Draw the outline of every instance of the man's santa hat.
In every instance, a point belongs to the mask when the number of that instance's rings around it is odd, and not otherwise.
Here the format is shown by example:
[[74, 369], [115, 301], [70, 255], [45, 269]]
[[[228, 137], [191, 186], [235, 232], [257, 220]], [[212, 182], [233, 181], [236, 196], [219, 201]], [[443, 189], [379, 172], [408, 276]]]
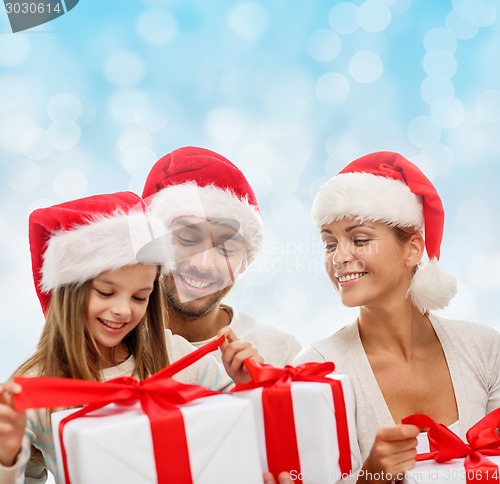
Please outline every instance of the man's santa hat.
[[241, 171], [232, 163], [224, 157], [207, 149], [189, 146], [177, 149], [161, 158], [152, 168], [146, 180], [142, 196], [150, 206], [152, 213], [163, 221], [168, 229], [173, 220], [182, 216], [194, 216], [204, 219], [235, 219], [239, 225], [239, 233], [244, 240], [247, 251], [247, 263], [251, 262], [262, 246], [263, 234], [263, 226], [256, 197], [250, 185]]
[[96, 195], [36, 210], [29, 216], [29, 237], [33, 275], [36, 289], [44, 314], [48, 307], [52, 291], [62, 286], [73, 284], [79, 284], [92, 279], [102, 272], [116, 270], [122, 267], [139, 263], [154, 264], [164, 264], [165, 253], [161, 243], [165, 233], [163, 224], [149, 215], [145, 204], [139, 196], [131, 192], [117, 192], [119, 193]]
[[454, 278], [440, 269], [438, 265], [444, 225], [444, 209], [440, 198], [434, 186], [419, 168], [399, 154], [392, 152], [376, 152], [362, 157], [352, 162], [321, 187], [314, 200], [311, 213], [313, 221], [318, 228], [331, 222], [348, 218], [377, 221], [403, 228], [412, 228], [424, 235], [429, 263], [418, 268], [412, 280], [408, 294], [421, 312], [445, 308], [456, 293], [456, 282]]

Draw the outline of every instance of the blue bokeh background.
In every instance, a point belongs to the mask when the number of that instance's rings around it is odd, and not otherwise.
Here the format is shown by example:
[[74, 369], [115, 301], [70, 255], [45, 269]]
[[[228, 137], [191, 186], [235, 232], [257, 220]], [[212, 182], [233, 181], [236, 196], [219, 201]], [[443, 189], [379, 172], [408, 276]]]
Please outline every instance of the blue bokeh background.
[[296, 334], [305, 344], [324, 337], [353, 319], [355, 312], [342, 307], [322, 268], [322, 246], [309, 218], [310, 203], [318, 187], [351, 160], [373, 150], [397, 150], [419, 165], [438, 187], [446, 209], [446, 229], [442, 249], [442, 266], [458, 278], [459, 293], [442, 315], [500, 326], [496, 304], [500, 291], [500, 192], [500, 0], [353, 0], [344, 2], [323, 0], [127, 0], [81, 0], [75, 8], [54, 21], [22, 33], [11, 33], [5, 9], [0, 5], [0, 380], [4, 379], [34, 350], [43, 322], [32, 282], [27, 235], [27, 216], [35, 208], [96, 193], [129, 189], [140, 192], [149, 168], [162, 155], [182, 145], [198, 145], [218, 151], [236, 163], [248, 177], [258, 196], [266, 231], [265, 249], [232, 291], [229, 300], [238, 309]]

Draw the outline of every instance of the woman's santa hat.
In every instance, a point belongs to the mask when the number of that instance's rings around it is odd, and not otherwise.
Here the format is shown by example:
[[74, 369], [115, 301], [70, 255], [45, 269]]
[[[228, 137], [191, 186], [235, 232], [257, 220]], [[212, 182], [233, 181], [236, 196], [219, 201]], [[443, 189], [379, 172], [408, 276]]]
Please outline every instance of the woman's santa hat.
[[424, 311], [445, 308], [456, 293], [456, 282], [453, 277], [438, 268], [444, 224], [444, 209], [440, 198], [434, 186], [419, 168], [399, 154], [392, 152], [376, 152], [362, 157], [352, 162], [321, 187], [314, 200], [311, 213], [313, 221], [318, 228], [328, 223], [350, 217], [362, 220], [380, 221], [392, 226], [412, 228], [424, 235], [429, 264], [419, 267], [412, 280], [408, 293], [419, 310]]
[[145, 204], [139, 196], [131, 192], [117, 192], [119, 193], [96, 195], [36, 210], [29, 216], [29, 237], [33, 275], [36, 289], [44, 314], [47, 310], [52, 291], [62, 286], [73, 284], [80, 284], [95, 277], [102, 272], [116, 270], [122, 267], [139, 263], [154, 264], [164, 264], [165, 253], [161, 244], [165, 231], [163, 224], [149, 215]]
[[247, 250], [247, 263], [251, 262], [262, 246], [263, 234], [263, 226], [256, 197], [250, 185], [240, 170], [231, 162], [217, 153], [203, 148], [189, 146], [177, 149], [161, 158], [152, 168], [146, 180], [142, 196], [150, 205], [152, 213], [163, 221], [168, 229], [173, 220], [182, 216], [194, 216], [205, 219], [231, 219], [238, 221], [240, 234], [244, 240]]

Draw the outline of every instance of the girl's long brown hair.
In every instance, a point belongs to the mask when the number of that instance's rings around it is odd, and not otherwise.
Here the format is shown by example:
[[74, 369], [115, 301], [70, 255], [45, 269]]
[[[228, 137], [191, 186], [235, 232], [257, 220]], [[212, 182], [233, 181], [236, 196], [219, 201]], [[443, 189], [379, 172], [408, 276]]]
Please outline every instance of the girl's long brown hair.
[[[15, 375], [32, 374], [36, 376], [74, 378], [101, 381], [101, 373], [98, 365], [99, 351], [86, 325], [87, 309], [92, 280], [82, 284], [64, 286], [55, 290], [52, 294], [42, 334], [34, 354], [16, 370]], [[134, 356], [135, 361], [134, 376], [142, 380], [155, 373], [169, 364], [164, 330], [166, 313], [158, 272], [149, 300], [146, 312], [140, 323], [123, 340], [130, 354]]]

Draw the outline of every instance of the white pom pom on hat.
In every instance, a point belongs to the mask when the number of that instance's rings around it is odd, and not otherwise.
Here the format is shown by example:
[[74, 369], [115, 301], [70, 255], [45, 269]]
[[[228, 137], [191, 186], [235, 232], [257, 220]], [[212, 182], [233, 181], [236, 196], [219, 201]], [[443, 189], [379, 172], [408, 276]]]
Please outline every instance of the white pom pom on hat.
[[456, 293], [456, 280], [439, 268], [438, 263], [444, 226], [444, 209], [440, 198], [434, 186], [418, 167], [396, 152], [383, 151], [369, 154], [353, 161], [320, 188], [314, 200], [311, 212], [312, 220], [318, 228], [326, 224], [349, 217], [383, 222], [392, 226], [411, 227], [425, 234], [425, 245], [429, 263], [419, 268], [413, 277], [408, 294], [421, 312], [445, 308]]

